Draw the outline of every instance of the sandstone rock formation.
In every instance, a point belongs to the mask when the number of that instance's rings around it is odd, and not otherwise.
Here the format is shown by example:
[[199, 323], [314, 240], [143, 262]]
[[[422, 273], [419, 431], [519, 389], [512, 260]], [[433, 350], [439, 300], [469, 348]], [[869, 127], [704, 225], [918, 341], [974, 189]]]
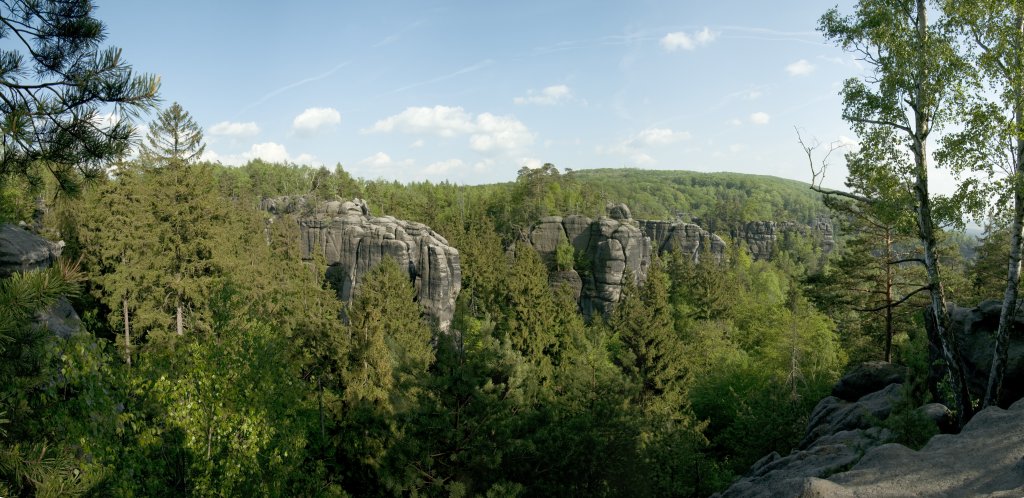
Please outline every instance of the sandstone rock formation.
[[857, 497], [908, 496], [1024, 496], [1024, 400], [1016, 402], [1007, 410], [996, 407], [987, 408], [976, 415], [958, 435], [936, 435], [918, 452], [898, 444], [887, 444], [869, 450], [859, 462], [848, 471], [830, 476], [827, 481], [820, 479], [807, 479], [799, 496]]
[[775, 246], [779, 238], [784, 237], [788, 232], [805, 236], [813, 236], [820, 237], [820, 243], [822, 251], [827, 253], [834, 249], [835, 244], [833, 228], [831, 222], [823, 218], [818, 218], [810, 225], [789, 221], [784, 222], [766, 221], [751, 221], [732, 234], [735, 240], [744, 240], [752, 257], [756, 260], [769, 260], [773, 255]]
[[425, 314], [435, 320], [441, 330], [447, 331], [454, 313], [456, 299], [461, 288], [461, 271], [458, 251], [449, 245], [446, 239], [421, 223], [396, 219], [390, 216], [372, 217], [364, 200], [356, 199], [349, 201], [331, 201], [308, 207], [305, 198], [284, 197], [264, 200], [261, 207], [274, 214], [297, 213], [301, 237], [301, 254], [303, 259], [310, 260], [320, 254], [328, 264], [327, 277], [337, 291], [340, 299], [350, 301], [363, 275], [387, 257], [394, 259], [403, 268], [407, 268], [409, 276], [415, 287], [417, 299]]
[[[626, 269], [640, 281], [644, 280], [652, 252], [680, 251], [696, 260], [706, 251], [718, 260], [724, 255], [726, 246], [722, 238], [705, 230], [698, 225], [679, 221], [633, 220], [630, 209], [624, 204], [609, 203], [606, 207], [607, 216], [594, 219], [579, 215], [543, 217], [533, 226], [528, 236], [529, 243], [540, 255], [552, 273], [551, 282], [568, 282], [573, 287], [576, 278], [567, 274], [572, 270], [557, 268], [556, 253], [559, 244], [570, 244], [585, 266], [575, 268], [581, 283], [579, 294], [580, 308], [589, 319], [595, 313], [607, 313], [619, 298]], [[787, 233], [816, 234], [821, 237], [822, 249], [827, 252], [834, 246], [831, 224], [826, 220], [818, 220], [810, 226], [792, 222], [750, 222], [735, 236], [746, 243], [755, 259], [767, 259], [771, 257], [777, 240]], [[562, 276], [554, 277], [555, 272], [563, 272]]]
[[[902, 383], [885, 384], [879, 391], [863, 393], [868, 386], [878, 386], [893, 378], [893, 371], [876, 365], [866, 365], [855, 368], [835, 385], [833, 391], [845, 397], [829, 396], [820, 401], [811, 414], [806, 434], [796, 450], [785, 456], [773, 452], [755, 463], [748, 472], [722, 493], [721, 497], [757, 497], [768, 496], [799, 497], [809, 477], [824, 478], [851, 467], [859, 461], [864, 452], [887, 442], [893, 437], [888, 430], [870, 426], [873, 422], [885, 419], [902, 396]], [[896, 380], [902, 381], [902, 371]]]
[[671, 221], [659, 221], [645, 220], [640, 222], [641, 229], [652, 241], [652, 245], [660, 253], [671, 251], [678, 251], [690, 255], [695, 261], [699, 260], [701, 254], [706, 248], [715, 258], [720, 258], [725, 250], [725, 242], [720, 237], [705, 230], [696, 224]]
[[[964, 308], [950, 304], [949, 309], [952, 329], [957, 333], [970, 390], [975, 397], [983, 397], [986, 390], [994, 349], [993, 335], [997, 328], [1002, 305], [1001, 301], [985, 301], [973, 308]], [[1008, 403], [1024, 397], [1024, 311], [1017, 311], [1011, 332], [1006, 373], [1000, 395], [1002, 406], [1007, 407]], [[941, 359], [937, 339], [929, 321], [929, 336], [931, 343], [931, 355], [933, 360]], [[945, 374], [939, 367], [932, 371], [931, 385], [937, 386]], [[926, 313], [926, 318], [931, 318], [932, 313]]]
[[[529, 233], [529, 243], [539, 253], [550, 269], [555, 270], [555, 254], [559, 244], [570, 244], [585, 263], [583, 268], [577, 268], [581, 284], [579, 303], [584, 315], [589, 317], [610, 312], [612, 305], [619, 300], [627, 273], [639, 281], [645, 280], [651, 256], [651, 240], [641, 231], [637, 222], [629, 218], [629, 209], [624, 205], [609, 204], [608, 209], [609, 217], [602, 217], [595, 220], [577, 215], [563, 217], [544, 217]], [[573, 277], [562, 276], [562, 281]]]

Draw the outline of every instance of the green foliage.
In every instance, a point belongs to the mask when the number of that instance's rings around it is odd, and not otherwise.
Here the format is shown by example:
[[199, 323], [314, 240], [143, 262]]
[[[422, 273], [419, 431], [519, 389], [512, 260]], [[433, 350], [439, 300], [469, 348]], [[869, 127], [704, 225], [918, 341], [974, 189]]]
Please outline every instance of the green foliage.
[[[224, 286], [213, 299], [218, 318], [209, 334], [183, 340], [184, 344], [168, 344], [167, 356], [141, 367], [152, 380], [152, 397], [166, 409], [165, 431], [181, 433], [181, 447], [188, 465], [186, 477], [193, 492], [202, 495], [284, 495], [289, 477], [297, 470], [306, 441], [300, 425], [305, 414], [296, 367], [289, 354], [284, 338], [267, 325], [246, 316], [240, 297], [228, 286]], [[174, 367], [164, 371], [163, 365]]]
[[560, 271], [572, 270], [574, 267], [576, 258], [575, 255], [575, 250], [571, 244], [569, 244], [567, 240], [560, 240], [557, 246], [556, 245], [555, 258], [556, 268]]
[[151, 124], [145, 142], [141, 148], [141, 155], [160, 161], [190, 163], [197, 161], [203, 153], [205, 149], [201, 127], [196, 123], [188, 112], [176, 102], [157, 115], [157, 120]]
[[[94, 7], [91, 1], [19, 0], [5, 4], [0, 14], [4, 26], [0, 38], [7, 40], [0, 61], [0, 117], [3, 121], [4, 150], [0, 157], [0, 188], [5, 188], [8, 181], [27, 180], [33, 190], [41, 186], [44, 171], [55, 178], [60, 191], [73, 194], [80, 188], [81, 181], [102, 175], [106, 162], [127, 152], [133, 130], [131, 119], [136, 113], [150, 109], [156, 103], [159, 78], [148, 75], [136, 75], [121, 57], [121, 51], [115, 47], [101, 48], [105, 27], [93, 15]], [[110, 106], [121, 119], [105, 125], [100, 114]]]

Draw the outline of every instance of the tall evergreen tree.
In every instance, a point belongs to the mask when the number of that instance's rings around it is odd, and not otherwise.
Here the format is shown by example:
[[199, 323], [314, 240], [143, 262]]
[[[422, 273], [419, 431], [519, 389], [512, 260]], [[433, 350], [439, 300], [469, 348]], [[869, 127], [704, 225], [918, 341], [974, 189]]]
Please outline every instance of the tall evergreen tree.
[[163, 111], [151, 127], [141, 160], [152, 176], [153, 186], [147, 207], [153, 214], [157, 253], [153, 255], [162, 271], [161, 287], [165, 289], [167, 301], [173, 308], [175, 332], [183, 336], [186, 325], [186, 314], [194, 311], [208, 293], [212, 284], [211, 279], [218, 273], [213, 256], [218, 225], [223, 225], [227, 215], [227, 207], [219, 197], [209, 165], [193, 163], [203, 152], [202, 133], [189, 114], [176, 103]]
[[383, 464], [390, 450], [401, 445], [411, 417], [416, 414], [425, 396], [428, 370], [434, 360], [431, 329], [421, 318], [419, 308], [413, 298], [415, 292], [408, 277], [393, 259], [387, 258], [364, 276], [348, 314], [350, 321], [349, 330], [351, 347], [344, 365], [341, 421], [340, 426], [340, 456], [350, 492], [380, 494], [389, 488], [396, 493], [407, 484], [406, 468], [388, 470]]

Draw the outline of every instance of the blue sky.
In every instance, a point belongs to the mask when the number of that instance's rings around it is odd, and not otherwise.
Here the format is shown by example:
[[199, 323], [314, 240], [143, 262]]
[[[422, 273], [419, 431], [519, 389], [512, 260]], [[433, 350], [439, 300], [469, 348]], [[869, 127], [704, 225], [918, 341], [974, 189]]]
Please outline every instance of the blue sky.
[[[823, 142], [853, 139], [842, 119], [838, 89], [843, 79], [861, 74], [857, 62], [816, 33], [817, 20], [831, 2], [542, 1], [494, 2], [469, 1], [349, 2], [326, 1], [244, 2], [191, 1], [153, 2], [97, 0], [97, 16], [107, 24], [109, 43], [123, 48], [125, 58], [138, 70], [161, 75], [164, 103], [180, 102], [206, 130], [208, 158], [235, 165], [254, 157], [333, 166], [339, 162], [355, 176], [411, 181], [429, 179], [472, 184], [512, 180], [520, 167], [550, 162], [561, 168], [627, 167], [768, 174], [809, 181], [807, 164], [792, 127], [799, 126]], [[846, 172], [836, 163], [825, 184], [839, 187]]]

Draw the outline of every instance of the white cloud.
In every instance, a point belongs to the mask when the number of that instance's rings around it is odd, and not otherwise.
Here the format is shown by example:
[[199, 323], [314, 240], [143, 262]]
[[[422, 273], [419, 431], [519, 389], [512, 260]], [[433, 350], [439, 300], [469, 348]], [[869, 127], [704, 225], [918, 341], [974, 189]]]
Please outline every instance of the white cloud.
[[801, 59], [790, 64], [785, 67], [786, 72], [791, 76], [806, 76], [810, 74], [815, 70], [815, 66], [805, 59]]
[[517, 150], [533, 144], [535, 136], [524, 123], [511, 116], [500, 116], [485, 112], [475, 116], [460, 107], [435, 106], [433, 107], [411, 107], [396, 115], [377, 121], [374, 126], [364, 132], [389, 132], [396, 131], [413, 134], [432, 134], [444, 137], [452, 137], [460, 135], [470, 135], [469, 144], [472, 149], [481, 152], [488, 152], [498, 150]]
[[539, 159], [527, 157], [528, 158], [522, 158], [520, 162], [522, 166], [531, 169], [538, 169], [543, 166], [544, 162]]
[[477, 172], [484, 172], [496, 164], [496, 161], [492, 158], [485, 158], [473, 164], [473, 169]]
[[660, 41], [661, 46], [667, 51], [675, 51], [680, 49], [687, 50], [692, 50], [696, 48], [695, 41], [690, 36], [683, 32], [672, 32], [664, 36]]
[[293, 119], [293, 128], [297, 133], [305, 135], [311, 135], [325, 128], [339, 124], [341, 121], [341, 116], [339, 112], [332, 108], [308, 108]]
[[696, 41], [699, 45], [705, 45], [713, 41], [718, 37], [718, 33], [711, 31], [708, 27], [704, 27], [704, 29], [699, 32], [695, 33], [694, 37]]
[[742, 125], [742, 120], [737, 118], [734, 118], [730, 120], [726, 123], [732, 126], [737, 127]]
[[201, 160], [237, 166], [244, 164], [251, 160], [258, 159], [268, 162], [306, 164], [316, 166], [324, 164], [311, 154], [303, 153], [295, 157], [291, 156], [284, 145], [273, 142], [252, 144], [248, 150], [239, 154], [230, 154], [222, 155], [208, 148], [204, 152]]
[[470, 137], [470, 147], [476, 151], [485, 152], [497, 149], [516, 150], [532, 144], [534, 136], [522, 122], [509, 116], [498, 116], [488, 113], [484, 113], [477, 116], [476, 123], [476, 133]]
[[754, 100], [762, 96], [763, 92], [759, 90], [751, 90], [744, 95], [745, 100]]
[[284, 162], [289, 160], [289, 156], [284, 145], [279, 144], [272, 142], [266, 142], [252, 145], [249, 152], [244, 154], [248, 154], [251, 159], [261, 159], [270, 162]]
[[654, 158], [645, 152], [645, 148], [664, 146], [688, 140], [692, 137], [690, 133], [685, 131], [676, 131], [666, 128], [648, 128], [621, 142], [609, 147], [598, 146], [595, 151], [600, 154], [618, 155], [628, 157], [632, 165], [649, 165], [657, 162]]
[[375, 168], [404, 167], [412, 166], [415, 162], [413, 160], [409, 159], [398, 161], [394, 160], [387, 154], [383, 152], [378, 152], [360, 161], [359, 164], [369, 166]]
[[513, 99], [513, 102], [518, 105], [534, 104], [541, 105], [552, 105], [567, 101], [572, 100], [572, 93], [570, 88], [565, 84], [546, 87], [539, 92], [529, 89], [525, 97], [517, 97]]
[[706, 27], [701, 30], [690, 34], [683, 32], [670, 32], [660, 39], [660, 44], [663, 49], [669, 52], [681, 50], [691, 51], [701, 46], [705, 46], [713, 41], [717, 38], [718, 34]]
[[218, 136], [223, 136], [235, 138], [242, 138], [256, 136], [260, 131], [259, 126], [254, 122], [236, 122], [222, 121], [210, 127], [208, 131], [211, 135]]
[[413, 142], [410, 145], [411, 148], [420, 148], [424, 146], [426, 142], [422, 139], [418, 139]]
[[835, 142], [838, 147], [845, 147], [851, 150], [856, 151], [860, 150], [860, 143], [858, 140], [842, 135], [841, 134]]
[[666, 145], [689, 139], [691, 138], [691, 133], [684, 131], [677, 132], [666, 128], [650, 128], [642, 131], [632, 138], [628, 143], [634, 146], [640, 146], [645, 145], [649, 146]]
[[413, 134], [434, 134], [444, 137], [452, 137], [459, 134], [471, 133], [475, 128], [472, 115], [468, 113], [461, 107], [438, 106], [431, 107], [410, 107], [398, 114], [378, 121], [367, 132], [389, 132], [396, 131]]
[[764, 125], [770, 123], [770, 115], [764, 112], [755, 112], [750, 115], [749, 119], [751, 123], [759, 125]]
[[392, 160], [390, 156], [383, 152], [377, 152], [371, 156], [364, 159], [359, 163], [376, 167], [384, 167], [388, 166], [392, 164]]
[[463, 167], [464, 163], [458, 159], [451, 159], [435, 162], [430, 164], [424, 168], [423, 173], [430, 175], [434, 175], [443, 174], [455, 169]]
[[640, 166], [653, 164], [657, 162], [654, 158], [649, 155], [645, 153], [640, 152], [636, 152], [629, 157], [633, 165], [640, 165]]

